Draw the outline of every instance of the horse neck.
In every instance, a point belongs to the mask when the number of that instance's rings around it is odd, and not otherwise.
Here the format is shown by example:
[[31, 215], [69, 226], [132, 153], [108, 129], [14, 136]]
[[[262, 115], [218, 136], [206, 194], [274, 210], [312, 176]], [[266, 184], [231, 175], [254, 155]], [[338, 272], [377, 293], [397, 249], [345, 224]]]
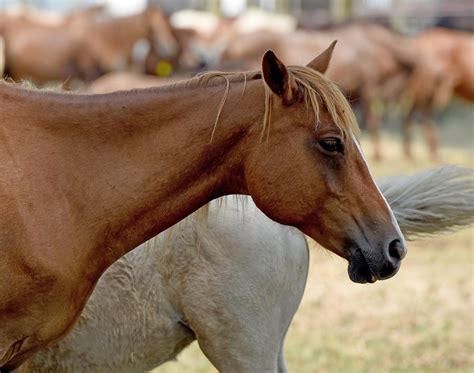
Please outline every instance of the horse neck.
[[[117, 257], [174, 224], [214, 198], [223, 194], [245, 192], [244, 186], [240, 184], [241, 162], [244, 153], [245, 139], [250, 125], [258, 120], [262, 113], [255, 112], [245, 118], [232, 119], [229, 112], [223, 117], [216, 134], [211, 143], [211, 133], [223, 91], [223, 86], [206, 89], [193, 89], [189, 92], [179, 90], [169, 91], [164, 98], [152, 99], [146, 104], [146, 97], [138, 98], [129, 108], [129, 112], [122, 117], [123, 123], [133, 123], [140, 114], [144, 117], [143, 122], [139, 124], [140, 130], [131, 137], [130, 128], [124, 127], [117, 142], [119, 153], [113, 152], [113, 157], [118, 157], [125, 169], [118, 169], [112, 180], [108, 179], [111, 185], [120, 185], [120, 192], [110, 197], [109, 206], [120, 206], [121, 212], [116, 225], [116, 233], [113, 244], [107, 243], [108, 247], [115, 246], [117, 250]], [[229, 109], [237, 103], [238, 92], [234, 91], [229, 98]], [[128, 203], [124, 203], [124, 194], [134, 199]], [[121, 122], [118, 117], [114, 122]]]
[[[95, 241], [89, 244], [95, 259], [102, 255], [99, 265], [104, 268], [128, 251], [182, 219], [212, 199], [224, 194], [246, 192], [242, 174], [242, 164], [249, 146], [260, 131], [248, 131], [263, 116], [263, 86], [261, 82], [248, 82], [246, 96], [241, 96], [243, 84], [233, 84], [212, 141], [210, 136], [224, 89], [223, 85], [206, 87], [153, 89], [98, 96], [48, 95], [33, 93], [28, 105], [30, 118], [35, 118], [22, 136], [21, 144], [31, 133], [31, 151], [33, 158], [25, 156], [32, 163], [24, 167], [41, 171], [37, 181], [30, 177], [32, 186], [52, 209], [52, 198], [58, 198], [57, 210], [65, 208], [60, 200], [67, 196], [68, 206], [74, 210], [57, 222], [58, 226], [69, 225], [81, 231], [75, 233], [77, 242], [82, 242], [77, 236], [95, 236]], [[62, 196], [48, 195], [51, 189], [59, 192]], [[235, 109], [246, 106], [245, 111]], [[262, 102], [259, 109], [255, 102]], [[63, 230], [71, 235], [71, 229]], [[49, 152], [54, 145], [55, 153]]]

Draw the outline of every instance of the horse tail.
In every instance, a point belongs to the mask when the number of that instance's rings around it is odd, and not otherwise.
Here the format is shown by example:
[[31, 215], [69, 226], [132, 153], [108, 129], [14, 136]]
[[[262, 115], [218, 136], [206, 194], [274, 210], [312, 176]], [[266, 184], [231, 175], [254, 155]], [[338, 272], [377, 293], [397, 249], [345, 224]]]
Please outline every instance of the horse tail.
[[378, 184], [391, 207], [405, 236], [409, 239], [413, 239], [425, 236], [442, 233], [451, 232], [474, 223], [474, 169], [448, 165], [424, 171], [408, 176], [397, 176], [384, 179]]

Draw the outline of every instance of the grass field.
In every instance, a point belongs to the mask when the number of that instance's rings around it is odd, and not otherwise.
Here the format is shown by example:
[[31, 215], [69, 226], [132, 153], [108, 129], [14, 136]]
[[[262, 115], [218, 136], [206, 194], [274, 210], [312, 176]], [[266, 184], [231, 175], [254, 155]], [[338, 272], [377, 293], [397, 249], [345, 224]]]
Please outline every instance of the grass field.
[[[445, 371], [474, 372], [474, 315], [473, 229], [466, 229], [457, 233], [410, 243], [408, 255], [395, 278], [370, 285], [353, 284], [347, 277], [347, 263], [312, 243], [310, 273], [303, 301], [295, 317], [286, 340], [285, 355], [289, 372], [441, 372]], [[412, 172], [438, 165], [429, 161], [424, 145], [416, 143], [416, 161], [405, 161], [401, 155], [399, 140], [387, 136], [383, 137], [385, 160], [371, 166], [377, 177]], [[195, 343], [178, 357], [178, 362], [170, 362], [154, 371], [164, 373], [179, 372], [216, 372]], [[456, 147], [451, 145], [442, 149], [439, 163], [452, 163], [472, 167], [474, 163], [472, 146]], [[370, 155], [370, 144], [364, 139], [364, 148]], [[472, 126], [466, 132], [465, 136], [472, 136]]]

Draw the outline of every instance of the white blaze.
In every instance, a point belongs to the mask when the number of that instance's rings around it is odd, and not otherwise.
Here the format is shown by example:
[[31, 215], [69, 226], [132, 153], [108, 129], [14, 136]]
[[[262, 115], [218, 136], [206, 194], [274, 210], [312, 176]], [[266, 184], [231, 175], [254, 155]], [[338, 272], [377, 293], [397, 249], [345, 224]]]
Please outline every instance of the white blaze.
[[368, 171], [373, 183], [377, 189], [380, 195], [383, 199], [389, 211], [390, 217], [391, 217], [391, 221], [399, 235], [406, 250], [406, 248], [405, 239], [393, 212], [390, 206], [385, 197], [379, 188], [372, 175], [369, 167], [360, 145], [357, 140], [353, 137], [353, 140], [361, 156], [367, 167]]

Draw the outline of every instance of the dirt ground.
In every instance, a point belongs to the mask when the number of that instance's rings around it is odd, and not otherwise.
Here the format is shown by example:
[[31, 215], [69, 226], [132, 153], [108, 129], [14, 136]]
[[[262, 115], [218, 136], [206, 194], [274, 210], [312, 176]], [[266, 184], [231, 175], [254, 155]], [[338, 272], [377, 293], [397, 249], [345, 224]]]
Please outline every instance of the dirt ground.
[[[346, 262], [312, 243], [310, 273], [303, 301], [295, 317], [286, 340], [285, 357], [290, 372], [428, 372], [454, 371], [459, 372], [474, 372], [474, 305], [473, 301], [474, 279], [473, 265], [474, 241], [474, 229], [470, 228], [456, 233], [409, 243], [409, 252], [399, 273], [392, 279], [369, 285], [354, 284], [348, 279]], [[417, 141], [414, 161], [408, 161], [401, 156], [400, 141], [385, 134], [383, 138], [385, 160], [371, 165], [376, 177], [412, 172], [434, 166], [440, 163], [450, 163], [473, 167], [474, 163], [473, 145], [456, 146], [457, 140], [450, 139], [449, 145], [442, 148], [440, 162], [435, 163], [429, 160], [423, 142]], [[154, 371], [160, 373], [183, 372], [216, 372], [195, 343], [178, 357], [178, 362], [170, 362]], [[457, 136], [464, 137], [472, 135], [472, 125]], [[365, 137], [362, 144], [370, 156], [370, 144]], [[474, 125], [474, 116], [469, 124]]]

